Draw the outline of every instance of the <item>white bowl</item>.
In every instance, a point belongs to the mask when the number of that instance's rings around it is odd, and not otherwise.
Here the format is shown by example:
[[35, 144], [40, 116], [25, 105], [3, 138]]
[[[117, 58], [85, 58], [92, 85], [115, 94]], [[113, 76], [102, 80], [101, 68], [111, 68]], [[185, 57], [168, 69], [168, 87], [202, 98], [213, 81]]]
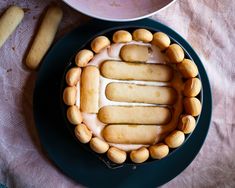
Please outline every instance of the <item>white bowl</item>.
[[163, 9], [172, 4], [172, 3], [177, 0], [63, 0], [64, 2], [73, 8], [82, 13], [88, 16], [104, 20], [111, 21], [132, 21], [148, 17]]

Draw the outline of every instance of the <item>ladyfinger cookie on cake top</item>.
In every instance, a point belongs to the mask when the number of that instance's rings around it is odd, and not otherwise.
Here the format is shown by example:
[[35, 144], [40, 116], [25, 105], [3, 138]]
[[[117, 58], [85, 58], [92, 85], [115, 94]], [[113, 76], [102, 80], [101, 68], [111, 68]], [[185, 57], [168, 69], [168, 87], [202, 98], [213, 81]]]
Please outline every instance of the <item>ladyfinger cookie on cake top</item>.
[[156, 141], [159, 136], [158, 131], [158, 126], [154, 125], [141, 125], [115, 124], [113, 125], [109, 125], [104, 128], [102, 133], [105, 140], [108, 142], [120, 144], [152, 144]]
[[80, 98], [81, 110], [82, 112], [91, 113], [97, 113], [99, 109], [99, 105], [98, 107], [99, 101], [98, 102], [99, 96], [99, 77], [100, 75], [99, 70], [97, 67], [93, 66], [88, 66], [84, 68], [81, 75], [81, 94]]
[[173, 77], [173, 70], [170, 66], [166, 65], [158, 64], [135, 63], [131, 63], [115, 61], [106, 61], [102, 64], [101, 69], [101, 73], [104, 77], [112, 79], [125, 80], [133, 80], [154, 81], [161, 81], [165, 82], [170, 81]]
[[146, 62], [149, 58], [150, 54], [149, 53], [149, 48], [148, 46], [133, 44], [128, 44], [123, 46], [120, 51], [120, 56], [124, 61], [131, 62]]
[[121, 123], [134, 124], [164, 124], [168, 123], [171, 119], [171, 113], [169, 108], [156, 106], [108, 106], [104, 106], [99, 110], [98, 115], [99, 120], [107, 124]]
[[114, 82], [107, 85], [105, 93], [106, 93], [107, 98], [114, 101], [123, 102], [138, 102], [142, 103], [159, 104], [171, 104], [171, 105], [175, 103], [177, 98], [177, 93], [173, 88], [169, 87], [150, 86], [146, 85], [129, 84], [125, 83], [116, 83]]

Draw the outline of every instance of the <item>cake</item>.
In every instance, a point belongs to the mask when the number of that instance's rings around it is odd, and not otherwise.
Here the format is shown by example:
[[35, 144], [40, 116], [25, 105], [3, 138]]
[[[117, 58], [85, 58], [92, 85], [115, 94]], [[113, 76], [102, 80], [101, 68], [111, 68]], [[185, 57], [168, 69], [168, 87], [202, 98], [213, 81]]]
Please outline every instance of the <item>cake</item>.
[[113, 162], [119, 164], [123, 163], [129, 158], [134, 163], [142, 163], [150, 158], [159, 160], [167, 156], [170, 150], [181, 146], [185, 140], [185, 134], [190, 134], [194, 129], [196, 125], [195, 117], [199, 116], [201, 112], [201, 103], [199, 95], [202, 86], [198, 74], [198, 70], [196, 65], [192, 60], [185, 58], [185, 53], [181, 46], [173, 42], [165, 33], [159, 32], [153, 33], [146, 29], [141, 28], [135, 30], [131, 33], [125, 30], [119, 30], [113, 33], [112, 40], [105, 36], [99, 36], [93, 39], [90, 44], [90, 49], [83, 49], [78, 52], [74, 59], [74, 66], [68, 70], [65, 80], [67, 85], [64, 90], [63, 95], [64, 102], [67, 106], [67, 118], [74, 130], [76, 137], [81, 143], [85, 144], [89, 143], [90, 148], [95, 152], [101, 154], [106, 153], [108, 158]]

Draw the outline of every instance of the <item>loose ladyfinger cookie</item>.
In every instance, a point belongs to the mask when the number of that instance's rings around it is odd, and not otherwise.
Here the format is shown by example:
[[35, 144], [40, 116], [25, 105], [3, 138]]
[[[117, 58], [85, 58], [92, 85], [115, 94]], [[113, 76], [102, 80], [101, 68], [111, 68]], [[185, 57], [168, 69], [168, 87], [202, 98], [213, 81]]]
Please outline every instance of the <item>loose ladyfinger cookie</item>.
[[121, 150], [114, 147], [110, 147], [108, 151], [107, 152], [107, 157], [113, 162], [118, 164], [122, 164], [126, 160], [127, 156], [126, 152]]
[[189, 59], [184, 59], [181, 63], [177, 64], [177, 67], [180, 72], [184, 78], [192, 78], [197, 76], [198, 74], [198, 69], [195, 63]]
[[133, 39], [136, 41], [141, 41], [147, 43], [152, 41], [153, 37], [152, 33], [146, 29], [136, 29], [133, 33]]
[[171, 133], [165, 138], [165, 143], [171, 148], [176, 148], [180, 146], [184, 142], [185, 138], [185, 136], [183, 132], [181, 131], [175, 130]]
[[104, 106], [99, 110], [98, 115], [99, 120], [104, 123], [109, 124], [123, 123], [132, 124], [164, 124], [168, 123], [171, 119], [171, 112], [169, 108], [154, 106], [156, 107], [144, 106]]
[[110, 100], [121, 102], [139, 102], [143, 103], [162, 104], [174, 104], [176, 101], [177, 97], [177, 93], [174, 89], [170, 87], [150, 86], [133, 84], [121, 83], [117, 83], [113, 82], [108, 84], [105, 91], [106, 97]]
[[81, 75], [81, 95], [80, 97], [81, 111], [88, 113], [97, 113], [99, 108], [98, 103], [99, 105], [99, 77], [100, 75], [99, 70], [97, 67], [93, 66], [88, 66], [84, 68]]
[[82, 115], [79, 109], [75, 104], [74, 106], [70, 106], [67, 110], [67, 117], [70, 123], [75, 125], [80, 124], [81, 124], [81, 123], [83, 119], [82, 120]]
[[128, 44], [123, 46], [120, 51], [120, 55], [123, 60], [129, 62], [146, 62], [148, 60], [149, 56], [149, 48], [147, 46], [134, 44]]
[[64, 89], [63, 96], [63, 100], [65, 104], [71, 106], [75, 104], [76, 100], [77, 90], [75, 86], [71, 86], [73, 87], [67, 87]]
[[0, 49], [2, 46], [8, 38], [13, 32], [20, 23], [22, 20], [24, 16], [24, 12], [20, 7], [14, 6], [10, 6], [1, 17], [0, 20]]
[[109, 125], [104, 128], [102, 133], [105, 140], [108, 142], [120, 144], [153, 144], [158, 136], [159, 136], [158, 131], [158, 126], [154, 125], [138, 125], [132, 124], [134, 125], [126, 124], [116, 124], [112, 125], [113, 124]]
[[193, 116], [198, 116], [201, 112], [201, 107], [202, 109], [201, 103], [197, 98], [191, 97], [186, 97], [183, 102], [184, 104], [184, 108], [186, 113]]
[[96, 37], [91, 43], [91, 48], [95, 53], [99, 53], [101, 50], [110, 45], [110, 42], [108, 38], [104, 36], [98, 36], [100, 37]]
[[171, 63], [179, 63], [183, 61], [184, 57], [184, 52], [182, 48], [177, 44], [172, 44], [167, 48], [166, 52], [166, 56], [167, 55]]
[[80, 142], [83, 143], [87, 143], [91, 140], [92, 136], [92, 134], [90, 130], [89, 130], [85, 124], [78, 124], [75, 128], [75, 135]]
[[132, 162], [137, 163], [142, 163], [148, 159], [149, 157], [149, 150], [147, 148], [143, 147], [141, 148], [140, 149], [131, 151], [130, 156], [130, 160], [131, 158]]
[[155, 45], [161, 49], [159, 50], [164, 50], [169, 47], [170, 43], [171, 42], [169, 37], [164, 33], [160, 32], [155, 32], [157, 33], [154, 33], [153, 37], [152, 44]]
[[95, 137], [90, 140], [90, 145], [91, 149], [97, 153], [102, 154], [100, 153], [104, 153], [109, 149], [109, 145], [104, 141], [97, 137]]
[[26, 65], [31, 69], [36, 69], [44, 56], [51, 45], [53, 41], [58, 28], [58, 27], [63, 15], [61, 8], [54, 6], [48, 9], [44, 18], [40, 26], [32, 45], [26, 58]]
[[190, 97], [194, 97], [198, 95], [200, 93], [202, 85], [201, 86], [201, 81], [197, 78], [192, 78], [188, 79], [185, 83], [184, 87], [184, 91], [183, 92], [185, 96]]
[[101, 69], [101, 73], [104, 77], [113, 79], [124, 80], [136, 80], [157, 81], [164, 81], [162, 82], [170, 81], [173, 77], [173, 70], [170, 66], [166, 65], [143, 63], [129, 63], [117, 61], [106, 61], [102, 64]]
[[78, 82], [80, 80], [81, 72], [81, 68], [77, 67], [73, 67], [75, 68], [72, 68], [67, 72], [66, 77], [66, 83], [70, 86], [75, 86]]
[[149, 148], [150, 156], [154, 159], [161, 159], [168, 155], [169, 151], [169, 147], [166, 144], [162, 143], [158, 143], [158, 144], [150, 146]]
[[182, 115], [180, 118], [178, 126], [178, 129], [181, 130], [184, 134], [188, 134], [192, 132], [194, 131], [192, 130], [194, 130], [196, 126], [196, 122], [194, 117], [190, 115]]
[[116, 31], [113, 35], [113, 42], [118, 43], [123, 43], [132, 41], [132, 36], [128, 31], [122, 30], [118, 30], [120, 31]]
[[82, 50], [77, 53], [77, 54], [75, 58], [75, 62], [77, 66], [81, 67], [85, 67], [88, 63], [93, 57], [94, 55], [92, 51], [85, 49]]

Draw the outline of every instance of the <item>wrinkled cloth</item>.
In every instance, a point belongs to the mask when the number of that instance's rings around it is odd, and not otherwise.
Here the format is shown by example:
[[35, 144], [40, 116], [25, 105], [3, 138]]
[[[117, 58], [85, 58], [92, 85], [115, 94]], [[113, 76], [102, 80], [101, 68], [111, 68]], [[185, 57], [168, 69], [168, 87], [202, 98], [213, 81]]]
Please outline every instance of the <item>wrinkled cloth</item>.
[[[195, 159], [184, 171], [175, 178], [163, 186], [164, 188], [171, 187], [235, 187], [235, 70], [235, 1], [227, 0], [199, 0], [195, 1], [189, 0], [178, 0], [169, 7], [156, 14], [152, 18], [161, 22], [171, 27], [186, 39], [193, 47], [200, 57], [205, 67], [209, 77], [212, 88], [213, 98], [213, 109], [212, 120], [209, 132], [204, 145]], [[32, 187], [40, 188], [47, 187], [82, 187], [82, 185], [67, 177], [48, 160], [43, 152], [35, 127], [33, 119], [32, 102], [34, 85], [37, 73], [28, 71], [24, 65], [23, 61], [28, 45], [31, 40], [40, 16], [45, 7], [50, 4], [50, 1], [36, 0], [38, 1], [28, 0], [15, 1], [11, 0], [0, 0], [0, 13], [3, 12], [8, 5], [15, 4], [24, 8], [25, 14], [24, 20], [0, 50], [0, 145], [0, 183], [4, 184], [9, 187], [23, 188]], [[62, 2], [56, 2], [63, 8], [64, 16], [55, 40], [57, 40], [65, 34], [81, 24], [87, 22], [88, 18], [70, 8]]]

